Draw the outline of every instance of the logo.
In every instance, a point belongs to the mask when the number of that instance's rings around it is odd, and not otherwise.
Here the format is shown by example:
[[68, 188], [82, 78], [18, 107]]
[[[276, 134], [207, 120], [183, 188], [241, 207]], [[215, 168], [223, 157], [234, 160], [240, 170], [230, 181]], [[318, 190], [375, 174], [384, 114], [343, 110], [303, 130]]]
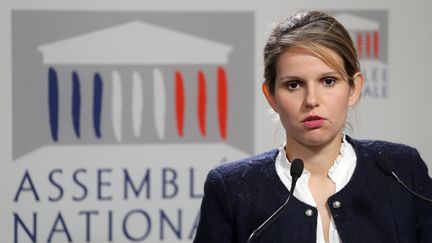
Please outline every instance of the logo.
[[388, 91], [389, 82], [388, 77], [388, 12], [385, 10], [366, 10], [364, 11], [351, 11], [333, 12], [333, 16], [345, 26], [351, 36], [358, 53], [362, 73], [365, 75], [365, 86], [362, 95], [365, 98], [385, 99], [389, 96]]
[[[13, 155], [15, 159], [44, 146], [102, 144], [100, 145], [225, 143], [247, 153], [253, 153], [254, 104], [253, 53], [252, 13], [220, 12], [208, 13], [116, 12], [13, 11]], [[240, 30], [233, 28], [239, 23], [245, 23]]]
[[253, 152], [254, 130], [254, 16], [252, 12], [132, 12], [76, 11], [12, 11], [13, 131], [13, 159], [16, 163], [7, 178], [12, 187], [9, 204], [4, 204], [10, 216], [11, 234], [4, 236], [17, 242], [27, 241], [112, 242], [179, 242], [192, 241], [196, 230], [205, 174], [218, 163]]

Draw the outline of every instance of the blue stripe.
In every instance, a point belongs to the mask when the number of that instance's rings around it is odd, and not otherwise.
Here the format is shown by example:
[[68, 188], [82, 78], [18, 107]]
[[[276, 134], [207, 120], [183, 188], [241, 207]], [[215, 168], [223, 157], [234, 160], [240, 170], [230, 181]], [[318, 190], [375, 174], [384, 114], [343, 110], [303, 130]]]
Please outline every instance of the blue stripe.
[[72, 119], [74, 131], [77, 138], [80, 138], [80, 124], [81, 104], [80, 83], [79, 77], [76, 71], [73, 71], [72, 76]]
[[48, 73], [48, 101], [49, 115], [49, 119], [51, 134], [53, 141], [57, 142], [58, 140], [58, 130], [59, 108], [59, 100], [58, 81], [57, 74], [54, 68], [50, 67]]
[[93, 106], [93, 122], [95, 134], [97, 138], [101, 138], [101, 131], [100, 129], [102, 105], [103, 89], [103, 84], [102, 79], [99, 73], [95, 73], [94, 78], [94, 94], [93, 99], [94, 97]]

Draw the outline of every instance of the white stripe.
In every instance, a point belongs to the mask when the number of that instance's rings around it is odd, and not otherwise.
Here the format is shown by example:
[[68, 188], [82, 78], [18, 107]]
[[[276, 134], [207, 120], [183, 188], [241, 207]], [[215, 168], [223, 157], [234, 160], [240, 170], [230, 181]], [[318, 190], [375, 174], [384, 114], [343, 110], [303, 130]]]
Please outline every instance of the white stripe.
[[140, 72], [134, 71], [132, 74], [132, 119], [133, 131], [136, 138], [141, 137], [142, 118], [143, 98], [143, 89], [142, 91], [143, 84], [142, 79], [139, 73]]
[[122, 88], [121, 79], [120, 75], [118, 71], [114, 70], [112, 73], [112, 116], [113, 130], [115, 138], [118, 142], [122, 141], [122, 98], [123, 100], [122, 93]]
[[166, 123], [165, 125], [166, 109], [166, 95], [164, 79], [163, 78], [162, 73], [158, 68], [154, 68], [156, 69], [153, 69], [153, 75], [154, 97], [154, 115], [155, 119], [154, 122], [155, 126], [159, 139], [164, 139], [165, 135], [165, 131]]

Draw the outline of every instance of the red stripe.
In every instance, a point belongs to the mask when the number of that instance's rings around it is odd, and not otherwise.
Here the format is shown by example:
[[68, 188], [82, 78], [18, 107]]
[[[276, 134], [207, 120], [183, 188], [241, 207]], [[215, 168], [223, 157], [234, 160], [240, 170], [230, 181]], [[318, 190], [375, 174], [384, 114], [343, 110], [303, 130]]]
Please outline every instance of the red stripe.
[[379, 35], [378, 31], [375, 31], [374, 34], [374, 56], [377, 60], [379, 57]]
[[362, 58], [363, 53], [362, 44], [363, 46], [362, 40], [362, 36], [361, 32], [357, 32], [357, 49], [359, 57], [360, 58]]
[[371, 55], [371, 39], [370, 32], [366, 32], [366, 51], [367, 57], [370, 57]]
[[202, 136], [205, 137], [206, 135], [206, 118], [207, 100], [206, 85], [206, 81], [204, 73], [200, 70], [198, 73], [198, 92], [197, 111], [199, 128]]
[[185, 102], [184, 89], [183, 78], [181, 72], [177, 71], [175, 73], [175, 105], [176, 111], [175, 109], [176, 115], [176, 122], [178, 134], [181, 137], [183, 137], [184, 120]]
[[227, 136], [227, 102], [228, 96], [227, 83], [227, 79], [225, 70], [221, 67], [218, 68], [217, 77], [218, 81], [217, 88], [218, 98], [217, 96], [218, 104], [218, 115], [219, 129], [221, 138], [225, 140]]

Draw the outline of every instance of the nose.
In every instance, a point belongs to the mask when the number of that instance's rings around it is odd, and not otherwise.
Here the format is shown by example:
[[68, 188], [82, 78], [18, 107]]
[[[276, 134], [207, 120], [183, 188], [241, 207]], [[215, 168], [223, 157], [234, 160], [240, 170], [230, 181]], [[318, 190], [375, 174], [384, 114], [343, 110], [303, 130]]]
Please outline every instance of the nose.
[[313, 109], [319, 106], [319, 97], [318, 90], [312, 85], [310, 85], [306, 90], [305, 100], [305, 104], [306, 108]]

